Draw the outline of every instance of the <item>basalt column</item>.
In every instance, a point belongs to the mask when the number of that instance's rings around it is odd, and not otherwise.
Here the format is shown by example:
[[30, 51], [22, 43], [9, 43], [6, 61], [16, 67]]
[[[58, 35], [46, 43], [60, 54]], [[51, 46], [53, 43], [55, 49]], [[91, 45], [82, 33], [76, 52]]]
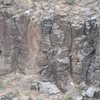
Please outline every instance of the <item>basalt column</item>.
[[62, 20], [58, 18], [59, 19], [52, 19], [54, 20], [48, 19], [44, 20], [42, 23], [42, 31], [41, 35], [42, 34], [39, 53], [38, 61], [38, 65], [42, 67], [43, 69], [42, 73], [41, 78], [42, 81], [46, 81], [55, 82], [55, 83], [62, 92], [65, 92], [67, 90], [66, 87], [68, 79], [68, 78], [70, 71], [71, 62], [70, 60], [71, 38], [71, 31], [70, 24], [68, 22], [62, 21]]
[[70, 75], [74, 83], [79, 84], [82, 82], [84, 82], [87, 84], [94, 84], [95, 82], [94, 83], [95, 72], [94, 72], [96, 67], [95, 67], [94, 63], [96, 63], [96, 52], [98, 36], [98, 27], [95, 19], [93, 20], [83, 21], [85, 22], [77, 25], [76, 25], [70, 22], [68, 22], [59, 18], [51, 20], [52, 19], [47, 19], [42, 22], [42, 31], [41, 35], [42, 35], [40, 44], [40, 48], [38, 56], [38, 66], [42, 67], [43, 71], [42, 69], [41, 79], [42, 81], [46, 81], [55, 82], [55, 83], [58, 87], [58, 88], [64, 92], [67, 90], [66, 88], [68, 80]]
[[94, 73], [95, 67], [96, 53], [96, 51], [97, 53], [96, 48], [98, 37], [98, 28], [96, 22], [96, 20], [87, 20], [89, 21], [85, 21], [83, 25], [79, 28], [74, 29], [76, 28], [74, 28], [73, 33], [73, 38], [72, 53], [72, 77], [75, 83], [80, 84], [78, 83], [85, 82], [87, 84], [94, 84]]

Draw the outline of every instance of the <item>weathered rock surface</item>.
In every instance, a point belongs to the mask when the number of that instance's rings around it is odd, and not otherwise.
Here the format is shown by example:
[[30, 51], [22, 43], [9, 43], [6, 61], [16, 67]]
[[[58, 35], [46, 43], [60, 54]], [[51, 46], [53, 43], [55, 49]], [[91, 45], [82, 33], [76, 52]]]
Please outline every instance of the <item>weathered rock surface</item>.
[[6, 5], [7, 5], [11, 4], [11, 1], [13, 0], [3, 0], [3, 4]]
[[96, 88], [94, 87], [89, 87], [87, 91], [86, 90], [86, 95], [89, 97], [93, 97], [95, 92], [96, 92]]
[[100, 91], [98, 91], [94, 93], [94, 98], [99, 99], [100, 99]]
[[[57, 86], [64, 91], [66, 91], [66, 85], [70, 74], [75, 83], [80, 84], [81, 82], [85, 82], [87, 84], [94, 84], [94, 77], [95, 64], [94, 66], [96, 55], [96, 46], [98, 35], [98, 27], [95, 19], [86, 21], [78, 28], [79, 27], [74, 27], [71, 23], [66, 21], [62, 21], [62, 19], [52, 20], [49, 19], [42, 22], [43, 29], [42, 34], [43, 36], [41, 41], [40, 50], [39, 52], [43, 53], [43, 54], [47, 59], [46, 64], [42, 73], [42, 81], [54, 81]], [[44, 62], [45, 64], [45, 61]]]
[[33, 89], [40, 92], [40, 93], [51, 94], [55, 94], [60, 93], [60, 91], [56, 86], [55, 84], [48, 82], [34, 81], [31, 86], [31, 89]]
[[[88, 87], [90, 87], [94, 85], [98, 87], [100, 86], [100, 35], [99, 37], [100, 32], [99, 27], [100, 29], [100, 18], [98, 18], [100, 11], [98, 6], [100, 1], [96, 0], [83, 0], [79, 3], [78, 0], [75, 0], [75, 4], [71, 5], [64, 4], [64, 2], [59, 0], [60, 1], [55, 0], [51, 2], [50, 0], [46, 1], [42, 0], [41, 1], [27, 0], [0, 0], [0, 56], [0, 75], [5, 75], [17, 70], [24, 73], [26, 68], [31, 68], [34, 74], [36, 68], [37, 68], [37, 72], [41, 77], [41, 81], [46, 82], [54, 83], [62, 92], [66, 92], [67, 88], [68, 82], [71, 83], [70, 79], [76, 84], [80, 86], [80, 88], [84, 90]], [[89, 93], [87, 89], [87, 96], [92, 97], [96, 92]], [[82, 83], [85, 83], [85, 86], [81, 86]], [[48, 89], [46, 92], [50, 92]]]
[[[31, 18], [24, 13], [22, 14], [17, 14], [17, 10], [18, 12], [19, 8], [16, 8], [21, 6], [13, 5], [14, 1], [10, 0], [2, 0], [3, 4], [0, 4], [4, 7], [1, 9], [0, 16], [0, 52], [1, 50], [0, 59], [0, 75], [4, 75], [14, 71], [14, 70], [18, 69], [22, 70], [24, 69], [18, 66], [24, 66], [27, 53], [26, 53], [28, 49], [27, 49], [26, 45], [27, 43], [26, 39], [28, 27], [30, 19]], [[8, 6], [7, 8], [4, 6]]]
[[77, 96], [75, 100], [83, 100], [85, 99], [81, 96]]
[[11, 99], [13, 100], [20, 100], [16, 97], [15, 97], [13, 98]]

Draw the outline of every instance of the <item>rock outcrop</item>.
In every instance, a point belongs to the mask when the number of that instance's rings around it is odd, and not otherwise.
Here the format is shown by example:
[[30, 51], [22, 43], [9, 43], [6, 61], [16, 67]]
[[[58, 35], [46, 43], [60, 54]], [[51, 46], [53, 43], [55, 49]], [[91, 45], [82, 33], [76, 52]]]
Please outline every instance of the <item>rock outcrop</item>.
[[[82, 83], [83, 83], [88, 87], [92, 85], [99, 87], [100, 85], [100, 50], [100, 35], [99, 37], [100, 32], [99, 28], [100, 28], [98, 19], [97, 8], [94, 10], [95, 6], [98, 1], [95, 1], [91, 3], [89, 7], [85, 8], [82, 4], [77, 5], [77, 0], [76, 1], [76, 5], [66, 7], [64, 4], [59, 6], [60, 0], [58, 2], [56, 6], [54, 6], [55, 2], [54, 1], [50, 3], [50, 1], [41, 1], [21, 0], [0, 0], [0, 56], [0, 75], [3, 75], [8, 74], [14, 71], [18, 70], [23, 73], [25, 72], [25, 68], [27, 68], [31, 67], [34, 74], [36, 68], [39, 69], [37, 73], [37, 74], [41, 73], [41, 81], [46, 82], [51, 82], [55, 84], [62, 92], [66, 92], [68, 90], [67, 86], [71, 81], [72, 80], [74, 84], [78, 85], [82, 88]], [[83, 86], [85, 89], [86, 87]], [[79, 10], [79, 12], [76, 11]]]
[[[42, 81], [48, 81], [55, 82], [58, 86], [61, 89], [65, 91], [68, 90], [64, 87], [66, 87], [69, 76], [70, 75], [75, 83], [80, 84], [81, 82], [85, 82], [87, 84], [93, 84], [95, 83], [94, 79], [95, 75], [94, 74], [95, 68], [96, 68], [94, 64], [96, 60], [96, 51], [97, 39], [99, 35], [98, 31], [98, 27], [95, 19], [86, 21], [79, 27], [74, 27], [72, 23], [71, 22], [63, 21], [62, 19], [59, 18], [51, 20], [50, 19], [42, 21], [42, 36], [40, 48], [40, 54], [38, 58], [39, 59], [39, 57], [42, 61], [38, 60], [40, 61], [37, 63], [45, 69], [42, 72]], [[41, 56], [41, 54], [43, 55], [45, 56]], [[45, 59], [47, 60], [44, 60]]]
[[[17, 11], [22, 9], [19, 9], [18, 7], [22, 8], [19, 6], [21, 5], [18, 6], [14, 4], [15, 2], [11, 0], [3, 0], [1, 3], [2, 8], [0, 14], [0, 53], [1, 51], [0, 56], [0, 65], [1, 63], [0, 70], [0, 75], [4, 75], [14, 71], [15, 70], [21, 68], [21, 67], [18, 68], [19, 65], [23, 66], [23, 64], [25, 64], [26, 59], [25, 55], [26, 57], [26, 51], [28, 50], [26, 46], [27, 42], [26, 39], [28, 27], [30, 20], [29, 15], [28, 17], [25, 13], [21, 14], [20, 14], [20, 10], [19, 12]], [[27, 8], [27, 5], [26, 6]]]

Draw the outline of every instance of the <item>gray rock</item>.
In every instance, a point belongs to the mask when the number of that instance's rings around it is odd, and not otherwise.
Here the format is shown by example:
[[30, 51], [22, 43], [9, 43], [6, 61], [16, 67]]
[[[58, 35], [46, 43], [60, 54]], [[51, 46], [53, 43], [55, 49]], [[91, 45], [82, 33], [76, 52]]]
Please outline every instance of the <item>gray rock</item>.
[[50, 98], [50, 100], [61, 100], [61, 98], [57, 95], [53, 95], [55, 96], [51, 95]]
[[45, 82], [53, 82], [54, 81], [54, 77], [52, 71], [53, 71], [53, 67], [55, 67], [51, 64], [47, 64], [49, 65], [45, 67], [41, 75], [42, 77], [42, 79], [41, 80]]
[[13, 97], [12, 100], [20, 100], [16, 97]]
[[39, 81], [33, 81], [30, 88], [33, 90], [39, 91]]
[[94, 98], [99, 99], [100, 99], [100, 91], [94, 93]]
[[0, 4], [2, 1], [3, 0], [0, 0]]
[[58, 58], [56, 58], [57, 61], [61, 63], [68, 64], [70, 63], [70, 61], [69, 57], [66, 57], [62, 59]]
[[86, 95], [89, 97], [93, 97], [96, 90], [96, 88], [91, 86], [91, 87], [88, 88], [86, 92]]
[[79, 95], [81, 96], [77, 96], [75, 100], [83, 100], [84, 99], [83, 96]]
[[43, 54], [39, 54], [39, 57], [38, 55], [37, 60], [38, 66], [46, 66], [48, 64], [48, 60], [47, 56]]
[[11, 1], [13, 0], [3, 0], [3, 4], [6, 5], [7, 5], [11, 4]]
[[86, 95], [86, 91], [84, 89], [82, 92], [82, 96], [85, 97]]
[[[3, 14], [4, 16], [8, 18], [12, 17], [15, 13], [15, 9], [14, 9], [11, 7], [4, 9]], [[11, 24], [12, 24], [12, 23], [11, 22]]]
[[50, 40], [48, 35], [44, 36], [43, 36], [41, 44], [41, 51], [47, 51], [51, 49], [52, 48]]
[[53, 46], [57, 46], [58, 44], [58, 40], [57, 35], [53, 34], [50, 34], [50, 39], [52, 47]]
[[49, 94], [55, 94], [60, 93], [60, 91], [56, 86], [56, 85], [50, 82], [44, 82], [38, 81], [34, 81], [32, 84], [31, 88], [34, 87], [32, 88], [36, 90], [37, 89], [40, 93]]
[[40, 91], [42, 93], [52, 94], [56, 94], [60, 92], [60, 91], [56, 86], [55, 84], [48, 82], [41, 82], [39, 86], [40, 88], [39, 92]]
[[46, 35], [51, 34], [52, 27], [53, 23], [53, 20], [49, 19], [45, 19], [42, 23], [43, 29], [43, 35]]

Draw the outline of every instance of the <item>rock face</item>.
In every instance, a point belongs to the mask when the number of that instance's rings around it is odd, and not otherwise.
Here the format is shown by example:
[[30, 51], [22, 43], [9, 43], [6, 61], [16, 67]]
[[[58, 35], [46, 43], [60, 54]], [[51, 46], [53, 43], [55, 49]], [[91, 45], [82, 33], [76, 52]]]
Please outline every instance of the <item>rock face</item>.
[[19, 14], [19, 16], [17, 16], [16, 9], [17, 11], [17, 7], [11, 3], [14, 3], [10, 1], [13, 1], [11, 0], [3, 0], [1, 5], [3, 6], [7, 6], [7, 9], [6, 7], [1, 9], [0, 16], [0, 53], [1, 51], [0, 56], [0, 65], [1, 63], [0, 70], [0, 74], [3, 75], [11, 72], [15, 70], [16, 69], [18, 69], [18, 66], [23, 65], [26, 57], [25, 58], [27, 49], [26, 46], [27, 42], [25, 41], [27, 33], [27, 31], [29, 23], [29, 17], [27, 15], [23, 14]]
[[[53, 20], [47, 19], [42, 22], [42, 38], [40, 48], [40, 53], [41, 51], [43, 56], [42, 61], [42, 62], [41, 66], [45, 68], [44, 69], [42, 73], [42, 81], [54, 81], [57, 85], [62, 91], [66, 91], [67, 90], [66, 87], [69, 75], [70, 75], [75, 83], [80, 84], [81, 82], [85, 82], [87, 84], [94, 84], [94, 75], [95, 65], [94, 65], [96, 58], [96, 46], [98, 35], [98, 27], [96, 24], [96, 20], [90, 20], [86, 21], [79, 27], [74, 27], [72, 23], [65, 21], [60, 20], [62, 19]], [[46, 61], [46, 63], [43, 59], [44, 58], [48, 59]], [[41, 57], [39, 57], [40, 58], [41, 60]], [[41, 56], [40, 54], [39, 56]], [[40, 61], [39, 64], [40, 65]]]
[[[71, 35], [68, 33], [71, 33], [70, 25], [69, 24], [64, 22], [65, 21], [61, 21], [58, 19], [54, 21], [49, 19], [42, 21], [42, 38], [40, 48], [40, 53], [41, 51], [47, 60], [46, 62], [41, 62], [44, 64], [40, 66], [42, 66], [45, 67], [42, 73], [42, 81], [51, 81], [51, 82], [55, 81], [57, 83], [58, 87], [65, 91], [66, 91], [65, 85], [67, 84], [68, 76], [68, 74], [70, 70], [70, 57], [69, 57], [71, 41], [70, 38], [71, 40]], [[64, 24], [59, 24], [62, 23]], [[39, 56], [41, 56], [40, 54]], [[66, 44], [67, 43], [69, 44]]]
[[[67, 87], [66, 87], [70, 79], [76, 84], [79, 84], [84, 83], [87, 85], [94, 85], [99, 86], [100, 84], [100, 50], [99, 28], [98, 21], [95, 17], [91, 17], [92, 15], [92, 10], [90, 14], [89, 9], [88, 7], [84, 9], [80, 7], [81, 10], [80, 13], [85, 11], [83, 10], [87, 10], [87, 12], [81, 14], [87, 18], [82, 20], [81, 22], [81, 16], [75, 16], [75, 20], [73, 15], [71, 15], [69, 19], [69, 17], [70, 13], [64, 12], [60, 14], [58, 13], [59, 9], [58, 8], [60, 7], [55, 6], [56, 10], [48, 8], [48, 4], [41, 5], [41, 1], [40, 0], [40, 4], [34, 1], [28, 0], [15, 0], [0, 0], [0, 8], [2, 8], [0, 11], [0, 66], [0, 75], [4, 75], [14, 71], [17, 70], [24, 71], [25, 68], [31, 66], [35, 72], [34, 66], [38, 67], [42, 70], [40, 70], [41, 74], [41, 81], [55, 83], [58, 88], [63, 92], [67, 92]], [[66, 6], [61, 6], [63, 9], [65, 11], [67, 10]], [[41, 6], [45, 7], [42, 10]], [[79, 12], [73, 12], [76, 14]], [[46, 11], [42, 11], [44, 9]], [[48, 15], [46, 15], [47, 13], [48, 11]], [[79, 21], [78, 17], [80, 17]], [[38, 14], [39, 9], [40, 11]], [[41, 14], [43, 13], [44, 15]]]
[[94, 79], [94, 75], [93, 75], [95, 67], [94, 64], [95, 63], [96, 47], [97, 38], [99, 34], [98, 33], [98, 26], [96, 25], [96, 21], [94, 20], [90, 20], [83, 23], [85, 24], [79, 29], [78, 28], [78, 32], [77, 31], [73, 34], [77, 35], [78, 33], [79, 32], [78, 38], [77, 36], [75, 37], [74, 35], [74, 39], [75, 39], [73, 43], [74, 43], [72, 49], [73, 47], [72, 53], [73, 51], [72, 58], [72, 66], [73, 74], [73, 78], [76, 83], [81, 83], [79, 82], [85, 81], [88, 85], [88, 83], [90, 84], [92, 83], [93, 85]]

